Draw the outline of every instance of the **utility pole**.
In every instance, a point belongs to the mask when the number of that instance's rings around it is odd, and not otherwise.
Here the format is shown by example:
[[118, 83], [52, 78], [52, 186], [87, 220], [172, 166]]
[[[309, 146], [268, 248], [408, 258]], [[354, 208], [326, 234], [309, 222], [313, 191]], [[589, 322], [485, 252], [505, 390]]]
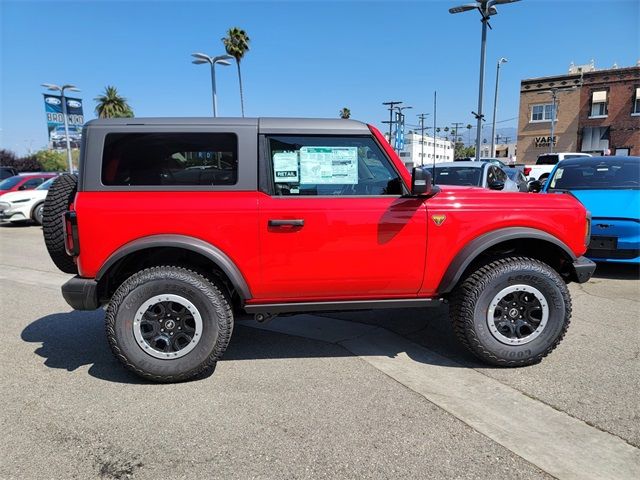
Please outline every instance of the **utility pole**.
[[425, 119], [429, 114], [422, 113], [417, 115], [420, 121], [421, 139], [421, 165], [425, 164], [424, 163], [424, 141], [425, 143], [424, 134], [425, 130], [424, 121]]
[[493, 157], [495, 157], [495, 140], [496, 118], [497, 113], [498, 93], [499, 78], [500, 72], [500, 68], [501, 64], [507, 63], [507, 59], [503, 57], [498, 60], [497, 64], [496, 79], [495, 86], [494, 103], [492, 125], [492, 132], [491, 155]]
[[455, 147], [457, 143], [458, 131], [460, 126], [464, 125], [464, 123], [462, 122], [452, 122], [452, 128], [454, 140], [453, 143], [453, 160], [455, 160]]
[[[570, 92], [576, 90], [576, 86], [568, 88], [559, 88], [555, 87], [550, 89], [538, 92], [538, 94], [551, 94], [552, 98], [552, 106], [550, 134], [550, 147], [549, 153], [553, 153], [554, 148], [555, 123], [557, 120], [558, 94]], [[544, 110], [543, 112], [543, 120], [544, 118]]]
[[397, 105], [399, 105], [403, 103], [402, 101], [390, 101], [388, 102], [384, 102], [381, 104], [388, 106], [389, 110], [389, 121], [384, 121], [381, 123], [389, 123], [389, 134], [388, 141], [391, 146], [391, 140], [393, 124], [394, 123], [393, 118], [393, 113], [396, 106]]

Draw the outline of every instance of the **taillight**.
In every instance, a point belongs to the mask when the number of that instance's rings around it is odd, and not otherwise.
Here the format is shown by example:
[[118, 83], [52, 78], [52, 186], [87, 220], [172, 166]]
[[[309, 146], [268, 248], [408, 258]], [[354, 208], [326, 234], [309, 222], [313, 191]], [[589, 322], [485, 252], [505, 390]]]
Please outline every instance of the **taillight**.
[[591, 214], [588, 210], [587, 213], [585, 221], [585, 246], [589, 246], [590, 242], [591, 230]]
[[80, 252], [77, 223], [77, 215], [75, 211], [68, 211], [63, 214], [64, 216], [63, 226], [66, 253], [71, 256], [78, 256]]
[[523, 172], [525, 176], [528, 176], [530, 173], [532, 169], [531, 167], [524, 167]]

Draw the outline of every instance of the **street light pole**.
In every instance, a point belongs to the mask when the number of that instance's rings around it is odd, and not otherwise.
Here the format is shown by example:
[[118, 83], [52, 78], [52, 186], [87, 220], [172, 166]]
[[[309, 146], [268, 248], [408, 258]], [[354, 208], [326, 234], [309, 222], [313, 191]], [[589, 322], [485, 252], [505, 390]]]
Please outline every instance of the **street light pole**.
[[477, 121], [476, 158], [480, 159], [481, 135], [483, 116], [483, 92], [484, 82], [485, 60], [486, 47], [487, 27], [491, 28], [489, 21], [490, 17], [497, 14], [497, 10], [496, 5], [516, 2], [521, 0], [476, 0], [475, 2], [462, 5], [448, 9], [450, 14], [455, 14], [477, 9], [481, 13], [482, 31], [481, 41], [480, 64], [478, 102], [478, 110], [475, 114]]
[[507, 59], [503, 57], [497, 62], [496, 81], [494, 99], [493, 117], [492, 124], [492, 130], [491, 153], [491, 158], [495, 157], [495, 139], [496, 119], [497, 111], [498, 91], [500, 68], [501, 64], [507, 63]]
[[477, 116], [477, 127], [476, 150], [476, 159], [480, 159], [481, 134], [483, 115], [483, 96], [485, 64], [486, 43], [487, 27], [489, 17], [482, 12], [482, 26], [481, 47], [480, 62], [479, 85]]
[[215, 69], [215, 65], [218, 64], [226, 66], [231, 65], [227, 60], [234, 58], [230, 55], [223, 55], [212, 57], [208, 55], [201, 53], [193, 53], [192, 56], [196, 59], [191, 62], [195, 64], [200, 64], [209, 63], [211, 67], [212, 91], [213, 117], [217, 117], [217, 97], [216, 86]]
[[69, 134], [67, 112], [67, 108], [66, 99], [64, 93], [65, 90], [74, 91], [79, 92], [80, 90], [73, 85], [67, 84], [60, 86], [53, 84], [44, 84], [40, 85], [51, 91], [60, 91], [61, 97], [62, 107], [62, 111], [64, 123], [65, 131], [66, 147], [69, 173], [73, 173], [73, 167], [71, 149]]

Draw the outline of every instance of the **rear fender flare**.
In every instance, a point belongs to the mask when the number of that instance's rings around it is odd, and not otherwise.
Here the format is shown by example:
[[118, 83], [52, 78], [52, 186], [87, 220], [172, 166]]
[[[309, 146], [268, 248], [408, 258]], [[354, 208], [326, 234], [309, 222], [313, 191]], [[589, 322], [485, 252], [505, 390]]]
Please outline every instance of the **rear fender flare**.
[[154, 235], [135, 240], [121, 247], [109, 256], [96, 275], [96, 281], [99, 281], [118, 261], [135, 252], [147, 249], [161, 247], [167, 247], [184, 249], [192, 251], [202, 255], [210, 260], [220, 268], [230, 280], [242, 300], [246, 301], [252, 298], [250, 290], [246, 281], [240, 270], [230, 258], [223, 251], [207, 242], [196, 238], [182, 235]]

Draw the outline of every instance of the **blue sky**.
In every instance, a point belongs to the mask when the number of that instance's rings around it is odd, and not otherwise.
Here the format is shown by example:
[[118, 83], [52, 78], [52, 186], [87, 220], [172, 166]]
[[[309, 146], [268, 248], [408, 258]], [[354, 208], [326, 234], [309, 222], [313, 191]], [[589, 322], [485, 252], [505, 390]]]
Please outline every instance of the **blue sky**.
[[[438, 126], [455, 122], [474, 123], [470, 113], [477, 105], [480, 23], [477, 12], [449, 15], [448, 8], [466, 0], [401, 2], [329, 1], [244, 2], [196, 1], [0, 1], [0, 116], [0, 147], [23, 153], [46, 146], [46, 128], [41, 83], [74, 83], [82, 89], [86, 120], [94, 117], [95, 98], [106, 85], [114, 85], [128, 99], [137, 116], [211, 116], [211, 97], [209, 68], [190, 64], [190, 52], [202, 51], [211, 54], [224, 54], [220, 40], [229, 26], [245, 28], [251, 38], [251, 49], [242, 63], [246, 116], [291, 116], [336, 117], [340, 108], [349, 106], [353, 118], [379, 125], [386, 117], [382, 101], [399, 99], [412, 106], [407, 122], [416, 124], [415, 113], [432, 113], [433, 91], [438, 90]], [[488, 38], [485, 113], [492, 107], [496, 60], [503, 56], [510, 60], [502, 69], [498, 120], [508, 120], [501, 126], [517, 126], [519, 82], [524, 78], [566, 73], [569, 62], [586, 63], [594, 59], [597, 67], [632, 66], [640, 59], [640, 2], [620, 0], [527, 0], [500, 8]], [[236, 69], [232, 66], [218, 69], [218, 100], [220, 116], [240, 115]]]

